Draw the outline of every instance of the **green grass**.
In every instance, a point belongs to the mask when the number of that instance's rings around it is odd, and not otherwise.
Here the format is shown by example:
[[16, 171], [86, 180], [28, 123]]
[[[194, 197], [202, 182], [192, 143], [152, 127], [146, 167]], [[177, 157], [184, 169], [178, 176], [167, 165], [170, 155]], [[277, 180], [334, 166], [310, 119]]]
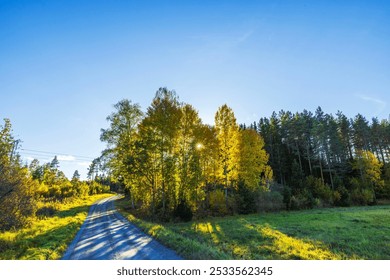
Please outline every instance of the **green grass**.
[[122, 201], [117, 204], [125, 216], [145, 231], [176, 251], [186, 259], [312, 259], [316, 260], [327, 259], [390, 259], [390, 206], [359, 207], [326, 209], [275, 213], [269, 213], [234, 216], [222, 218], [211, 218], [197, 222], [157, 224], [138, 219], [125, 211], [126, 202]]
[[102, 194], [74, 200], [70, 203], [64, 204], [56, 204], [57, 211], [52, 216], [34, 220], [31, 226], [17, 231], [9, 231], [0, 233], [0, 259], [7, 260], [51, 260], [61, 258], [68, 245], [73, 239], [80, 228], [87, 215], [89, 207], [96, 201], [105, 197], [111, 196], [113, 194]]

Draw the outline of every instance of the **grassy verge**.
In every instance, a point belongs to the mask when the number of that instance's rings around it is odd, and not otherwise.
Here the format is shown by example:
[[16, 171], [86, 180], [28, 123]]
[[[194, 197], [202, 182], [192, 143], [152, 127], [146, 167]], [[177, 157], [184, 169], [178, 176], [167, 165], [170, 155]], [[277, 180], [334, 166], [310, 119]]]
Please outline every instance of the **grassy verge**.
[[236, 216], [221, 218], [210, 218], [206, 220], [186, 223], [175, 223], [159, 224], [143, 221], [125, 212], [126, 201], [120, 201], [118, 205], [122, 213], [131, 221], [169, 247], [175, 250], [186, 259], [313, 259], [317, 260], [326, 259], [390, 259], [390, 206], [360, 207], [325, 209], [294, 212], [270, 213]]
[[0, 259], [7, 260], [21, 260], [28, 259], [32, 260], [59, 259], [65, 251], [69, 243], [72, 241], [87, 215], [89, 207], [96, 201], [105, 197], [111, 196], [113, 194], [102, 194], [74, 200], [70, 203], [55, 205], [57, 209], [54, 213], [47, 217], [34, 220], [31, 226], [17, 231], [9, 231], [0, 233]]

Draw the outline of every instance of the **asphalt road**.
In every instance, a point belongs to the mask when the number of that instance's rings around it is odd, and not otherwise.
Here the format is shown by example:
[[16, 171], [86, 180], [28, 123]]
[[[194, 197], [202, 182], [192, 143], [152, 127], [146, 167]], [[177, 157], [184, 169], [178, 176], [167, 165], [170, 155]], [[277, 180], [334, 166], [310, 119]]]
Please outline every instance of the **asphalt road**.
[[80, 230], [62, 258], [64, 260], [169, 260], [182, 259], [175, 252], [162, 245], [136, 227], [116, 211], [113, 201], [120, 197], [116, 196], [101, 200], [92, 206], [90, 210], [87, 218]]

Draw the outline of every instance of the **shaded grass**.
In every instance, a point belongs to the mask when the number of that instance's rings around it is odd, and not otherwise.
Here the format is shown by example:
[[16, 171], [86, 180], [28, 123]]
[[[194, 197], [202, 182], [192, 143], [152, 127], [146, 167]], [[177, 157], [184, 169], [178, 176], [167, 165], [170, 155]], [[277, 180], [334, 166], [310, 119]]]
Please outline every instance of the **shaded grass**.
[[127, 218], [145, 231], [176, 251], [186, 259], [313, 259], [317, 260], [326, 259], [390, 259], [390, 206], [359, 207], [312, 210], [292, 212], [270, 213], [234, 216], [222, 218], [211, 218], [195, 222], [158, 224], [141, 220], [128, 213], [124, 213], [126, 202], [122, 200], [118, 205]]
[[96, 201], [105, 197], [112, 196], [112, 194], [100, 194], [80, 199], [76, 199], [69, 203], [56, 205], [56, 210], [52, 216], [35, 219], [30, 227], [15, 231], [7, 231], [0, 234], [0, 259], [7, 260], [23, 260], [27, 259], [34, 260], [59, 259], [65, 251], [68, 245], [73, 239], [80, 228], [86, 217], [90, 206]]

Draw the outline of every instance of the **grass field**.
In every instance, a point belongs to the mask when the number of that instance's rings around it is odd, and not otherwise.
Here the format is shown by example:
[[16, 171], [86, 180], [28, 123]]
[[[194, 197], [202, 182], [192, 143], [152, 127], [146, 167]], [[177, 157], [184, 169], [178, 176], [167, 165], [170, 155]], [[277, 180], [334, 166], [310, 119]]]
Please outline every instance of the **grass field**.
[[316, 259], [390, 259], [390, 206], [357, 207], [345, 208], [321, 209], [303, 211], [259, 214], [226, 217], [222, 218], [211, 218], [200, 221], [185, 223], [156, 224], [138, 219], [125, 211], [126, 202], [122, 200], [116, 204], [125, 216], [145, 231], [176, 251], [186, 259]]
[[59, 259], [65, 251], [68, 244], [72, 241], [87, 215], [89, 207], [96, 201], [113, 194], [100, 194], [72, 201], [72, 203], [62, 204], [57, 204], [57, 211], [48, 217], [34, 220], [30, 227], [16, 231], [9, 231], [0, 233], [0, 259], [7, 260], [23, 260], [27, 259], [32, 260]]

